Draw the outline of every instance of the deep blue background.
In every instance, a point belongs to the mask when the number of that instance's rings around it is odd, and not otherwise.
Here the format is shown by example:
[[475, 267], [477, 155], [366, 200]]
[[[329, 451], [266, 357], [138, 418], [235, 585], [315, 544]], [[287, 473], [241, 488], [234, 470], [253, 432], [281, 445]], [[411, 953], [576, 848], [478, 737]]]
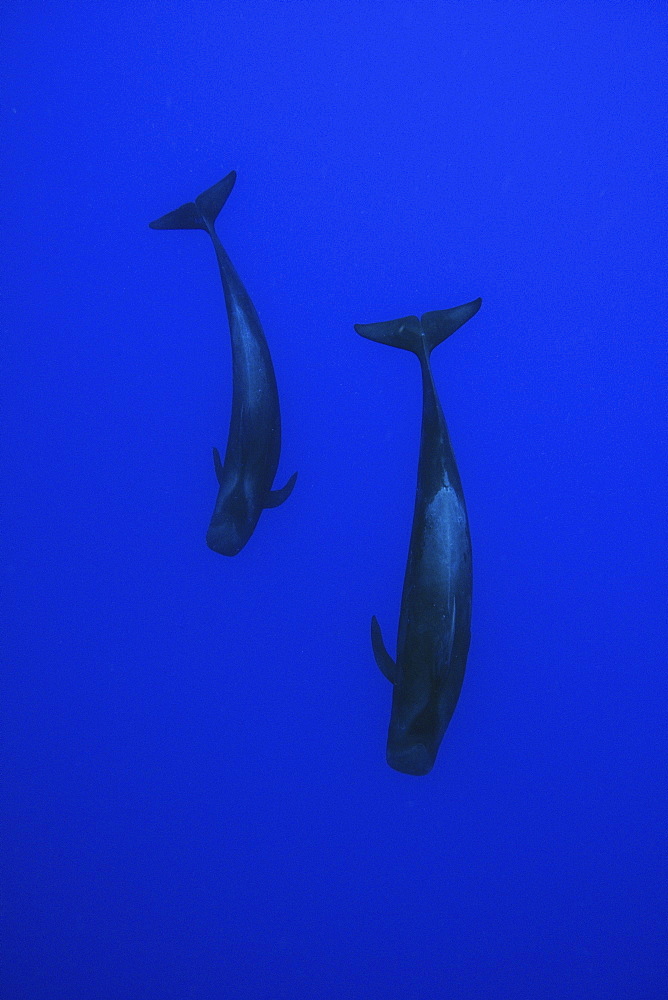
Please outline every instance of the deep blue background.
[[[3, 575], [2, 1000], [267, 1000], [299, 998], [664, 998], [668, 981], [666, 655], [665, 637], [666, 7], [659, 3], [168, 2], [19, 4], [3, 13], [2, 114]], [[369, 619], [376, 612], [390, 641], [396, 626], [414, 495], [420, 412], [419, 369], [412, 356], [358, 339], [352, 325], [448, 307], [482, 295], [481, 313], [434, 354], [434, 368], [466, 492], [474, 546], [474, 637], [461, 700], [433, 772], [424, 779], [396, 774], [383, 761], [391, 692], [370, 654]], [[264, 514], [248, 547], [232, 561], [209, 552], [203, 540], [216, 492], [210, 447], [225, 445], [230, 397], [229, 343], [215, 258], [204, 233], [152, 233], [147, 222], [193, 197], [233, 168], [240, 174], [218, 230], [264, 320], [281, 392], [284, 434], [279, 486], [298, 468], [298, 486], [286, 506]]]

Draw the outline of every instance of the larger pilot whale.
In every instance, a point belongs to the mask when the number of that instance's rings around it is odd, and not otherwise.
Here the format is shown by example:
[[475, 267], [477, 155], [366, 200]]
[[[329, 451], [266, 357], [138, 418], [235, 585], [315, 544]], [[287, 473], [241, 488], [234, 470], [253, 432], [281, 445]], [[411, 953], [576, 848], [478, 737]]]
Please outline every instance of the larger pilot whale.
[[378, 666], [394, 687], [386, 753], [388, 764], [396, 770], [413, 775], [426, 775], [433, 767], [438, 750], [456, 706], [463, 681], [470, 640], [472, 582], [471, 547], [467, 514], [460, 478], [430, 366], [430, 352], [479, 311], [481, 298], [462, 306], [382, 323], [355, 326], [355, 330], [365, 338], [416, 353], [421, 365], [423, 400], [421, 438], [414, 514], [399, 619], [396, 661], [387, 652], [376, 617], [371, 618], [372, 647]]
[[150, 223], [152, 229], [202, 229], [210, 235], [216, 253], [224, 294], [231, 338], [233, 382], [231, 419], [224, 462], [216, 448], [213, 449], [214, 466], [219, 486], [215, 507], [206, 536], [208, 547], [221, 554], [233, 556], [241, 550], [252, 534], [263, 509], [278, 506], [288, 498], [296, 482], [296, 472], [281, 490], [272, 489], [281, 449], [281, 426], [279, 400], [274, 370], [266, 339], [256, 310], [215, 230], [215, 221], [236, 182], [236, 172], [232, 171], [225, 178], [190, 202]]

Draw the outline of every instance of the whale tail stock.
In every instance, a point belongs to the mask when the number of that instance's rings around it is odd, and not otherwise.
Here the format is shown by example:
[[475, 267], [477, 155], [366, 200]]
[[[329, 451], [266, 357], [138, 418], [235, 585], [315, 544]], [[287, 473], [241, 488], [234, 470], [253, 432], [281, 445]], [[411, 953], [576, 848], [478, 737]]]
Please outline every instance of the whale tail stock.
[[419, 355], [425, 350], [427, 355], [471, 318], [480, 308], [483, 299], [479, 298], [471, 302], [449, 309], [425, 313], [419, 320], [415, 315], [392, 321], [373, 324], [358, 324], [354, 327], [357, 333], [368, 339], [391, 346], [410, 351]]
[[236, 172], [232, 171], [221, 180], [198, 196], [194, 202], [190, 202], [148, 224], [153, 229], [201, 229], [209, 233], [213, 231], [216, 218], [227, 200], [236, 180]]

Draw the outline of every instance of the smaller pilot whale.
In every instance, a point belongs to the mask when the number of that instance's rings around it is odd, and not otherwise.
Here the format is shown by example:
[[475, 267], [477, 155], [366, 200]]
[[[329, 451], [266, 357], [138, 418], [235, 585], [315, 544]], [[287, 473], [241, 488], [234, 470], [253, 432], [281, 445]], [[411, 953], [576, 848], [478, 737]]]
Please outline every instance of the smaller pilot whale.
[[233, 382], [231, 419], [224, 462], [217, 449], [213, 449], [214, 466], [219, 486], [218, 494], [206, 538], [210, 548], [223, 555], [233, 556], [243, 548], [252, 534], [263, 509], [278, 506], [288, 498], [294, 486], [297, 474], [293, 475], [282, 489], [276, 490], [272, 488], [279, 461], [281, 444], [281, 426], [278, 394], [274, 370], [266, 339], [257, 313], [215, 230], [214, 224], [235, 183], [237, 173], [233, 171], [222, 180], [190, 202], [150, 223], [152, 229], [202, 229], [209, 234], [215, 250], [224, 292], [231, 338]]
[[421, 776], [431, 771], [441, 742], [457, 704], [463, 680], [470, 639], [472, 580], [471, 549], [468, 522], [460, 478], [430, 367], [430, 352], [472, 317], [481, 306], [481, 298], [456, 308], [382, 323], [354, 326], [362, 337], [416, 353], [421, 364], [423, 396], [421, 439], [414, 515], [399, 619], [396, 663], [386, 650], [376, 617], [371, 620], [372, 649], [379, 668], [394, 685], [386, 754], [388, 765], [401, 772]]

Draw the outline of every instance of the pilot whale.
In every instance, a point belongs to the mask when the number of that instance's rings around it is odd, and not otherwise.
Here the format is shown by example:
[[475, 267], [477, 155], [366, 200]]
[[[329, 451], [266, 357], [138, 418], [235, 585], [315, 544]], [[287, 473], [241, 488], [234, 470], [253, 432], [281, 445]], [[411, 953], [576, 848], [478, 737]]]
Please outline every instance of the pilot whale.
[[432, 768], [443, 737], [455, 709], [462, 685], [470, 639], [472, 583], [471, 543], [465, 503], [460, 478], [430, 366], [430, 352], [479, 311], [481, 298], [459, 307], [381, 323], [355, 326], [355, 331], [365, 338], [416, 353], [421, 365], [423, 401], [421, 436], [414, 514], [399, 618], [396, 661], [389, 656], [375, 615], [371, 624], [372, 649], [378, 666], [394, 687], [386, 753], [388, 764], [396, 770], [413, 775], [426, 775]]
[[272, 489], [280, 457], [281, 431], [279, 400], [274, 370], [266, 339], [257, 313], [215, 230], [215, 221], [236, 182], [236, 172], [232, 171], [222, 180], [188, 203], [150, 223], [152, 229], [202, 229], [210, 235], [216, 253], [224, 294], [231, 338], [233, 383], [231, 419], [224, 462], [217, 448], [213, 449], [214, 466], [219, 486], [216, 502], [206, 538], [209, 547], [220, 554], [233, 556], [243, 548], [252, 534], [263, 509], [280, 506], [293, 490], [297, 474], [293, 475], [281, 490]]

